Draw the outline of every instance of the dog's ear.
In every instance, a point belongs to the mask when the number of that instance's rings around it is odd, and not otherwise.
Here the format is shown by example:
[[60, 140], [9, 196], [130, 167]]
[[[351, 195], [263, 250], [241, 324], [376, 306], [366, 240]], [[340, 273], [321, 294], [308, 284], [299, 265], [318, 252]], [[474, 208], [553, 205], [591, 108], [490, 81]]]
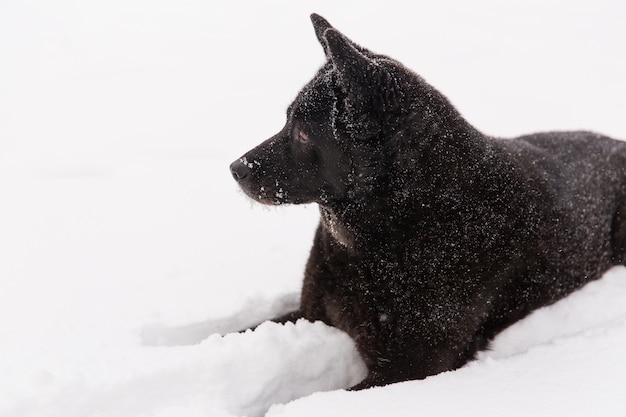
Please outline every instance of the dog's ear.
[[[313, 24], [316, 36], [323, 48], [327, 58], [330, 59], [330, 53], [329, 55], [328, 45], [325, 39], [324, 34], [328, 29], [332, 29], [336, 30], [326, 19], [321, 16], [313, 13], [310, 17]], [[376, 55], [370, 51], [356, 44], [350, 40], [344, 37], [346, 41], [352, 45], [356, 50], [369, 57]]]
[[333, 65], [338, 77], [338, 82], [340, 87], [346, 95], [345, 99], [349, 104], [349, 108], [352, 115], [363, 123], [368, 120], [367, 126], [362, 126], [363, 133], [358, 136], [369, 136], [379, 128], [382, 121], [395, 114], [404, 107], [406, 96], [399, 77], [394, 73], [390, 71], [391, 63], [375, 59], [367, 50], [355, 44], [338, 31], [331, 27], [324, 31], [323, 38], [326, 44], [327, 55], [329, 60]]
[[339, 74], [353, 82], [363, 80], [373, 74], [374, 67], [378, 66], [373, 60], [362, 53], [353, 45], [353, 43], [337, 30], [331, 27], [325, 30], [323, 36], [326, 45], [326, 49], [329, 60], [333, 63]]
[[327, 46], [323, 36], [325, 31], [330, 28], [333, 28], [331, 24], [327, 20], [321, 16], [314, 13], [310, 17], [318, 40], [322, 46], [327, 57], [329, 58]]
[[342, 88], [352, 100], [361, 102], [365, 99], [371, 103], [370, 110], [383, 111], [393, 110], [400, 106], [398, 102], [403, 94], [396, 78], [389, 72], [385, 66], [368, 55], [366, 50], [356, 45], [333, 27], [325, 31], [323, 35], [327, 45], [329, 59], [333, 64], [340, 78], [340, 83]]

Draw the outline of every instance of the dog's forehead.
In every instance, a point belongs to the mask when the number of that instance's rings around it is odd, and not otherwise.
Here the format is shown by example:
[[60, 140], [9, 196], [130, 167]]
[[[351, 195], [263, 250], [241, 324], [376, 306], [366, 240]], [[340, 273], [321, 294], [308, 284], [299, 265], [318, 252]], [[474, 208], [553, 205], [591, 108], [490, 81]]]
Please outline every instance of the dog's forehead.
[[304, 86], [292, 104], [291, 109], [293, 114], [304, 116], [318, 113], [323, 110], [330, 108], [334, 99], [333, 77], [331, 68], [326, 66], [321, 69], [311, 81]]

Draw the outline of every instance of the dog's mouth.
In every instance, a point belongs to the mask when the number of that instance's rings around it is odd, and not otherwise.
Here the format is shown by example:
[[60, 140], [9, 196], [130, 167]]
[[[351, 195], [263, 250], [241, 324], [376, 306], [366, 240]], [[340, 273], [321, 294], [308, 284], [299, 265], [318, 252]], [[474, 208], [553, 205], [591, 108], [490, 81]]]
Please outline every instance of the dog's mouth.
[[274, 206], [288, 203], [287, 198], [287, 193], [281, 187], [276, 191], [271, 191], [267, 190], [265, 186], [261, 186], [256, 190], [252, 190], [248, 187], [243, 186], [241, 183], [240, 185], [247, 196], [259, 203], [266, 205], [270, 205]]

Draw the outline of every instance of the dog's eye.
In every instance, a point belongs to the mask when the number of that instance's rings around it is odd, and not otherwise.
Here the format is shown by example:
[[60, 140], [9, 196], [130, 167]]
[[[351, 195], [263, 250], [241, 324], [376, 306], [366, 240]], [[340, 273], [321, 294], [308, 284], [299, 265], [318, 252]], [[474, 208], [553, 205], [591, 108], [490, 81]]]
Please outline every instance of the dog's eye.
[[297, 138], [301, 143], [305, 143], [308, 142], [309, 138], [307, 134], [305, 134], [302, 130], [298, 129], [297, 132]]

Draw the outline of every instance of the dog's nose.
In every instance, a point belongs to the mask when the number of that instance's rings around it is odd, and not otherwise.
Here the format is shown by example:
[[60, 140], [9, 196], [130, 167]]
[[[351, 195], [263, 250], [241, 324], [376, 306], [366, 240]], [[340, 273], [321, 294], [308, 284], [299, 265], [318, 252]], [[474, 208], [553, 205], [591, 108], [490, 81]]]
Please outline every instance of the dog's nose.
[[234, 179], [238, 181], [243, 179], [247, 177], [250, 171], [250, 168], [240, 159], [231, 164], [230, 167], [231, 173]]

